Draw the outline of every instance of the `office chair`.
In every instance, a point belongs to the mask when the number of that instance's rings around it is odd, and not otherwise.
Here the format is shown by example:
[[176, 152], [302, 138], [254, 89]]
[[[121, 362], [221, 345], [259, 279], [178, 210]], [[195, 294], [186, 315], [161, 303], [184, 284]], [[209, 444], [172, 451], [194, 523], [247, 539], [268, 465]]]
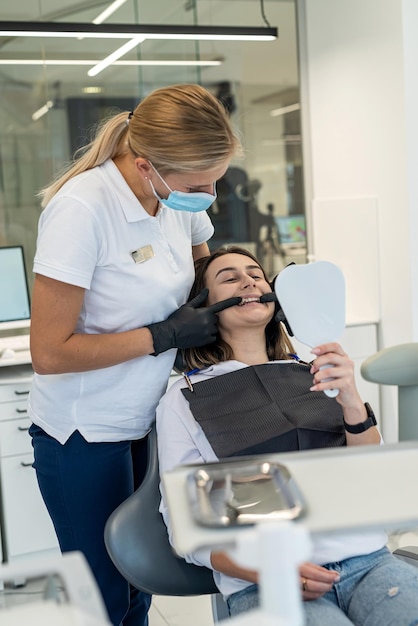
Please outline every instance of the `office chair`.
[[[400, 441], [418, 439], [418, 343], [406, 343], [396, 345], [379, 351], [368, 358], [361, 364], [361, 375], [367, 381], [385, 385], [398, 385], [399, 438]], [[399, 558], [418, 568], [418, 546], [406, 546], [396, 549], [393, 553]]]
[[134, 587], [152, 595], [181, 596], [212, 594], [212, 609], [215, 622], [229, 617], [228, 609], [214, 582], [211, 569], [188, 563], [183, 559], [176, 556], [169, 542], [167, 529], [159, 511], [160, 497], [159, 484], [160, 480], [158, 459], [156, 430], [154, 425], [148, 436], [148, 460], [145, 478], [139, 488], [113, 512], [106, 523], [104, 537], [106, 548], [115, 566], [127, 581]]

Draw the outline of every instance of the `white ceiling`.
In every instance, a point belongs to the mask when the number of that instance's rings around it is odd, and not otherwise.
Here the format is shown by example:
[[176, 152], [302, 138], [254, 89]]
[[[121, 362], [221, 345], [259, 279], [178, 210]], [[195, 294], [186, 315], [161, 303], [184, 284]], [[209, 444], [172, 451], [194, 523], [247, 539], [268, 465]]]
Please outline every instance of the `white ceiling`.
[[[87, 77], [87, 67], [66, 67], [0, 66], [0, 85], [19, 84], [42, 89], [44, 85], [60, 84], [67, 95], [80, 95], [83, 86], [119, 85], [125, 96], [138, 93], [138, 82], [157, 84], [200, 81], [206, 84], [215, 84], [224, 81], [244, 83], [252, 89], [254, 99], [273, 98], [277, 104], [287, 104], [285, 94], [297, 88], [298, 80], [294, 0], [247, 0], [129, 0], [106, 21], [110, 23], [179, 24], [200, 24], [216, 26], [266, 26], [262, 11], [269, 24], [279, 28], [279, 39], [273, 42], [201, 42], [198, 50], [196, 42], [168, 42], [146, 41], [138, 47], [142, 59], [163, 58], [195, 58], [197, 50], [202, 58], [223, 58], [221, 67], [202, 69], [200, 77], [195, 69], [151, 68], [147, 69], [110, 67], [94, 78]], [[122, 44], [111, 40], [85, 40], [17, 38], [0, 38], [0, 58], [85, 58], [101, 60]], [[0, 0], [1, 20], [90, 22], [110, 4], [110, 0]], [[138, 51], [134, 51], [125, 58], [136, 58]], [[284, 94], [282, 100], [273, 94]]]

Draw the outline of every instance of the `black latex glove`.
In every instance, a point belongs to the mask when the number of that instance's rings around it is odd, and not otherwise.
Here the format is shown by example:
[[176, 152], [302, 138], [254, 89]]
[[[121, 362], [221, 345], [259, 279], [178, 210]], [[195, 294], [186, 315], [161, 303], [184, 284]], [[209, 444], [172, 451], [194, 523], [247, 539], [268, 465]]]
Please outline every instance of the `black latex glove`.
[[216, 338], [218, 319], [216, 313], [240, 303], [242, 299], [238, 297], [230, 298], [207, 307], [199, 307], [207, 298], [209, 291], [204, 288], [194, 299], [187, 303], [171, 314], [167, 320], [146, 326], [153, 336], [154, 352], [155, 356], [171, 348], [187, 348], [203, 346], [213, 342]]

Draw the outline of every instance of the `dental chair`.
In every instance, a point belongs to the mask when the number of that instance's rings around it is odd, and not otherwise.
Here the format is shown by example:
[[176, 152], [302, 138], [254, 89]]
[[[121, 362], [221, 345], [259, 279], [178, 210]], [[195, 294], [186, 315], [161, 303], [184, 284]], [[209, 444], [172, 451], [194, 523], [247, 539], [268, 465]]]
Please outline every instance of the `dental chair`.
[[215, 623], [230, 616], [228, 609], [214, 582], [211, 570], [188, 563], [183, 559], [176, 556], [169, 542], [167, 529], [159, 511], [160, 497], [159, 484], [160, 480], [158, 459], [156, 430], [154, 425], [148, 436], [148, 460], [145, 478], [139, 488], [113, 512], [106, 524], [104, 538], [107, 550], [115, 566], [125, 579], [134, 587], [142, 591], [153, 595], [180, 596], [212, 595], [212, 612]]
[[[368, 381], [383, 385], [396, 385], [398, 389], [399, 441], [418, 440], [418, 343], [406, 343], [396, 345], [379, 351], [364, 361], [361, 366], [361, 376]], [[408, 546], [396, 549], [393, 553], [398, 557], [418, 568], [418, 546]]]

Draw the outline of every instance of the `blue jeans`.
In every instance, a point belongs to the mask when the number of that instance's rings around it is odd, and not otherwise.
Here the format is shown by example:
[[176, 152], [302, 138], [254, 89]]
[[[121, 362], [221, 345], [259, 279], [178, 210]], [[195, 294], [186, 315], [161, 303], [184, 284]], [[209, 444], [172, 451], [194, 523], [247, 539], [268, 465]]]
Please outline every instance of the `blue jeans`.
[[[418, 569], [394, 557], [386, 547], [378, 551], [364, 556], [355, 557], [339, 562], [327, 564], [328, 569], [338, 571], [341, 578], [328, 593], [316, 600], [303, 602], [306, 626], [390, 626], [418, 626]], [[259, 602], [257, 585], [252, 585], [230, 596], [227, 601], [232, 616], [257, 607]]]
[[34, 464], [41, 493], [53, 523], [62, 552], [78, 550], [84, 554], [96, 579], [109, 615], [109, 619], [114, 626], [147, 626], [151, 596], [132, 588], [116, 569], [107, 552], [104, 542], [104, 527], [111, 513], [129, 496], [142, 480], [146, 464], [146, 440], [134, 442], [87, 443], [77, 430], [63, 446], [33, 423], [29, 431], [32, 438], [35, 460]]

